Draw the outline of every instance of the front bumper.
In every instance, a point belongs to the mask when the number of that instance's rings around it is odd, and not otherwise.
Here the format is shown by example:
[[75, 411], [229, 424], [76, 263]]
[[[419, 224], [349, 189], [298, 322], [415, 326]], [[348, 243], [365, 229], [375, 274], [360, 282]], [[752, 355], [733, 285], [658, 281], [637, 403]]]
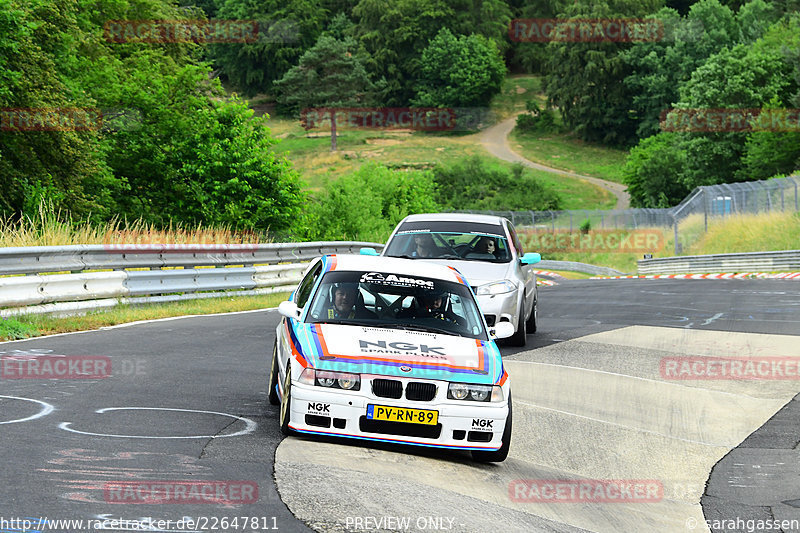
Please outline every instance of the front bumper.
[[518, 323], [519, 315], [523, 311], [519, 309], [519, 291], [515, 290], [506, 293], [491, 295], [476, 295], [480, 308], [486, 319], [488, 327], [492, 327], [497, 323], [503, 321], [507, 321], [514, 325], [515, 329]]
[[[446, 397], [447, 383], [437, 382], [439, 392], [434, 400], [428, 402], [378, 397], [370, 391], [370, 379], [362, 376], [362, 391], [344, 391], [297, 383], [292, 383], [290, 428], [299, 432], [444, 448], [454, 448], [468, 450], [496, 450], [500, 448], [508, 410], [507, 402], [486, 403], [438, 399], [443, 393]], [[396, 422], [383, 422], [367, 419], [367, 408], [369, 404], [376, 405], [438, 411], [438, 424], [434, 426]]]

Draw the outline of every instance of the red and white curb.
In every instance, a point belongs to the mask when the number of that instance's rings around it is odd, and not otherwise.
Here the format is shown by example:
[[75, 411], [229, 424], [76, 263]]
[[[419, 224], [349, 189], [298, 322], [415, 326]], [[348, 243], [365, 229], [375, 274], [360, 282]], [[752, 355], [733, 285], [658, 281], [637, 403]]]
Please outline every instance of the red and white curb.
[[596, 276], [588, 279], [785, 279], [800, 280], [800, 272], [791, 272], [787, 273], [719, 273], [697, 274], [672, 274], [615, 276], [611, 277], [603, 276]]
[[566, 279], [565, 277], [557, 273], [551, 271], [537, 270], [533, 270], [532, 272], [537, 275], [542, 275], [559, 279]]
[[537, 278], [536, 282], [537, 286], [554, 286], [559, 284], [555, 282], [555, 281]]

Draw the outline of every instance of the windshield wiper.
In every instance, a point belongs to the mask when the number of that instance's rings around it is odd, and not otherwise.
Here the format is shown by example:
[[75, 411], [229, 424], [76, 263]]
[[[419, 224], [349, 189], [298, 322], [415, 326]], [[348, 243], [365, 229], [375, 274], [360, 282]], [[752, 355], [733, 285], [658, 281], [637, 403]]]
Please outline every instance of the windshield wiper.
[[395, 328], [415, 331], [419, 331], [436, 333], [440, 333], [449, 335], [453, 335], [462, 336], [457, 332], [453, 331], [442, 328], [438, 328], [434, 327], [415, 324], [392, 324], [391, 326]]
[[361, 321], [334, 319], [326, 319], [313, 322], [315, 324], [326, 324], [341, 325], [364, 326], [371, 327], [375, 326], [375, 323], [370, 323]]

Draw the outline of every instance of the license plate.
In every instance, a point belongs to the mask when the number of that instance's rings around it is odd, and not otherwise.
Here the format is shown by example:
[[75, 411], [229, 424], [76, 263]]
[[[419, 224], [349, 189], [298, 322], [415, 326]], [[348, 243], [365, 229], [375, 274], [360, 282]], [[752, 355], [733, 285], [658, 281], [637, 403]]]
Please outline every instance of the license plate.
[[438, 422], [438, 411], [407, 408], [393, 407], [369, 404], [367, 408], [367, 418], [375, 420], [411, 423], [429, 425], [436, 425]]

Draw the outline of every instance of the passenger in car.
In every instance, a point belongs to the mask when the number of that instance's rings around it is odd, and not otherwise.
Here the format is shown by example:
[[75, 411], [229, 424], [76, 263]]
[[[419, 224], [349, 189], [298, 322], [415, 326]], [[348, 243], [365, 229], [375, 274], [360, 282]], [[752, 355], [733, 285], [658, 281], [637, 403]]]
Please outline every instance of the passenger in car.
[[478, 241], [475, 246], [475, 253], [479, 253], [495, 255], [496, 249], [497, 248], [495, 239], [491, 237], [487, 236], [482, 236]]
[[430, 318], [437, 319], [460, 326], [465, 323], [464, 319], [448, 308], [449, 294], [444, 291], [426, 292], [416, 296], [415, 304], [399, 313], [397, 318]]
[[414, 234], [415, 248], [411, 255], [413, 257], [435, 257], [437, 250], [437, 248], [430, 234]]

